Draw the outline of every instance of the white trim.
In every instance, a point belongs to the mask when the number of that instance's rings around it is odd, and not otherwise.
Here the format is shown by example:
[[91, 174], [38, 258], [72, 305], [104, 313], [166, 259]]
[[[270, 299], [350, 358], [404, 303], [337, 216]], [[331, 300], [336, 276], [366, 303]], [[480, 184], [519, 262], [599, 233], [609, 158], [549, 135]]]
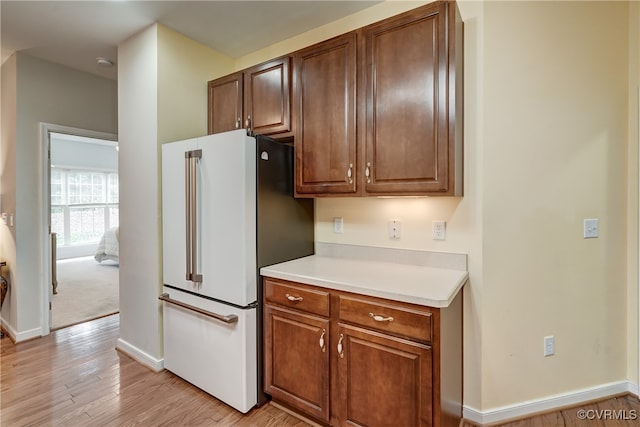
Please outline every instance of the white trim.
[[0, 316], [0, 323], [5, 333], [16, 343], [17, 343], [35, 338], [41, 338], [41, 332], [40, 328], [36, 328], [29, 330], [20, 332], [16, 331], [13, 327]]
[[51, 329], [49, 304], [50, 302], [52, 290], [50, 285], [51, 281], [51, 265], [50, 236], [48, 231], [49, 219], [50, 188], [49, 165], [49, 133], [65, 134], [112, 141], [117, 141], [117, 135], [109, 133], [93, 131], [89, 130], [40, 122], [40, 142], [41, 152], [40, 167], [42, 179], [41, 180], [41, 217], [40, 221], [41, 231], [41, 255], [42, 261], [41, 268], [43, 281], [41, 288], [42, 292], [41, 305], [42, 309], [40, 330], [37, 336], [45, 336], [49, 334]]
[[129, 343], [119, 338], [116, 345], [116, 349], [126, 354], [141, 364], [149, 368], [155, 372], [161, 372], [164, 368], [164, 359], [157, 359]]
[[579, 405], [582, 403], [607, 398], [616, 395], [623, 394], [628, 392], [637, 393], [637, 386], [627, 381], [621, 381], [588, 388], [535, 400], [528, 401], [496, 408], [488, 410], [483, 412], [471, 407], [463, 406], [463, 417], [467, 420], [480, 425], [497, 423], [530, 416], [534, 414], [554, 410], [561, 408]]

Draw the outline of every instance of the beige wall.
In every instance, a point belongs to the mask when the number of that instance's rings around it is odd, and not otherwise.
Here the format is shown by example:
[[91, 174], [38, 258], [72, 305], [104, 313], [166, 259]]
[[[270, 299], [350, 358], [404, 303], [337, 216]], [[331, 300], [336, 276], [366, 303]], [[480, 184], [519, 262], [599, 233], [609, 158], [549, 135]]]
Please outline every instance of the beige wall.
[[233, 59], [192, 40], [162, 25], [158, 25], [158, 138], [160, 143], [190, 138], [207, 134], [207, 82], [219, 76], [228, 74], [234, 71], [234, 63]]
[[2, 66], [3, 78], [6, 67], [15, 68], [15, 114], [11, 116], [10, 108], [3, 116], [2, 128], [10, 130], [13, 125], [16, 133], [5, 141], [3, 134], [3, 148], [8, 142], [10, 151], [12, 143], [15, 156], [15, 187], [8, 181], [9, 187], [3, 197], [14, 201], [15, 227], [12, 231], [16, 245], [3, 246], [3, 256], [11, 260], [12, 294], [3, 307], [3, 316], [11, 333], [19, 340], [41, 335], [42, 327], [44, 278], [42, 254], [42, 242], [46, 232], [41, 223], [46, 207], [42, 205], [42, 180], [40, 122], [115, 134], [117, 127], [117, 95], [116, 82], [75, 70], [18, 52]]
[[[2, 64], [0, 75], [1, 80], [0, 91], [0, 212], [15, 213], [16, 209], [16, 143], [17, 75], [17, 55], [13, 55]], [[11, 227], [0, 222], [0, 261], [7, 261], [7, 266], [2, 269], [2, 275], [8, 280], [9, 284], [16, 282], [16, 248], [15, 227]], [[16, 310], [11, 310], [17, 303], [17, 292], [10, 288], [11, 292], [6, 295], [6, 304], [2, 305], [1, 318], [9, 325], [14, 325], [18, 322]]]
[[[629, 4], [624, 2], [460, 2], [459, 6], [465, 23], [465, 194], [463, 198], [375, 199], [318, 199], [316, 206], [316, 237], [317, 241], [469, 253], [470, 284], [465, 291], [465, 406], [484, 412], [627, 380], [637, 385], [637, 296], [636, 265], [628, 265], [635, 243], [627, 240], [635, 220], [627, 219], [637, 198], [637, 185], [627, 183], [638, 167], [629, 165], [628, 154], [637, 152], [637, 138], [628, 137], [629, 99], [629, 57], [637, 61], [637, 41], [629, 45]], [[396, 13], [385, 12], [400, 5], [389, 2], [237, 60], [239, 69]], [[600, 219], [600, 239], [582, 239], [582, 219], [594, 217]], [[447, 220], [447, 241], [431, 241], [431, 220]], [[398, 242], [387, 239], [387, 220], [394, 218], [402, 220], [402, 239]], [[543, 336], [555, 335], [556, 355], [543, 358]], [[332, 233], [332, 217], [344, 217], [344, 235]], [[402, 2], [402, 7], [419, 5]], [[636, 188], [635, 197], [628, 189]]]
[[[493, 408], [578, 390], [626, 379], [626, 302], [627, 188], [628, 4], [621, 2], [488, 2], [485, 6], [484, 80], [483, 85], [485, 146], [483, 184], [484, 325], [483, 330], [483, 408]], [[600, 239], [582, 239], [583, 218], [600, 218]], [[555, 335], [556, 356], [542, 357], [544, 335]]]
[[639, 132], [640, 116], [639, 106], [640, 102], [640, 2], [631, 2], [630, 6], [629, 29], [629, 129], [628, 136], [629, 140], [628, 153], [628, 216], [627, 220], [629, 241], [627, 245], [628, 281], [627, 304], [627, 340], [628, 344], [627, 355], [627, 377], [636, 384], [640, 384], [639, 372], [640, 356], [639, 328], [640, 320], [638, 314], [640, 302], [638, 292], [640, 285], [638, 268], [640, 260], [638, 251], [639, 239], [639, 233], [638, 224], [640, 220], [638, 208], [639, 200], [639, 177], [638, 170], [640, 162], [639, 152], [640, 138]]

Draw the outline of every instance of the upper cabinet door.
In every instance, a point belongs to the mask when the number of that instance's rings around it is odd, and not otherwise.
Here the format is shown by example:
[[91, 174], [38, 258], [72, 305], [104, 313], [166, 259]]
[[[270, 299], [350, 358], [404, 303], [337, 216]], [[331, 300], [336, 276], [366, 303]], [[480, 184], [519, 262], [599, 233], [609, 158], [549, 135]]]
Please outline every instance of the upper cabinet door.
[[287, 132], [291, 131], [290, 122], [290, 88], [289, 84], [290, 76], [290, 58], [286, 56], [256, 66], [244, 71], [244, 104], [245, 108], [244, 127], [253, 130], [254, 133], [266, 135]]
[[366, 192], [370, 194], [420, 194], [449, 192], [451, 161], [449, 149], [449, 103], [449, 65], [447, 11], [447, 2], [437, 2], [432, 4], [380, 22], [364, 28], [360, 46], [364, 88], [362, 92], [366, 98], [365, 151], [360, 167], [364, 170], [362, 176]]
[[356, 35], [353, 31], [294, 53], [293, 108], [295, 120], [296, 184], [296, 196], [332, 194], [352, 194], [356, 191]]
[[238, 129], [243, 127], [242, 116], [243, 118], [243, 110], [242, 106], [243, 98], [243, 74], [240, 72], [214, 80], [208, 82], [208, 134], [223, 132]]

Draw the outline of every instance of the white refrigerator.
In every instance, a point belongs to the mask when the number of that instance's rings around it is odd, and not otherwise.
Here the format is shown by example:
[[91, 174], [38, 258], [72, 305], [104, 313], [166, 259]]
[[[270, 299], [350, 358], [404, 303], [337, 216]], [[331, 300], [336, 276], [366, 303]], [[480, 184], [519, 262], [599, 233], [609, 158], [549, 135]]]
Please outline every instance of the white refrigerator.
[[250, 136], [242, 129], [162, 145], [163, 294], [159, 297], [163, 302], [164, 367], [243, 413], [265, 400], [262, 391], [262, 289], [259, 269], [264, 266], [313, 254], [313, 199], [294, 199], [293, 194], [293, 147], [259, 136]]

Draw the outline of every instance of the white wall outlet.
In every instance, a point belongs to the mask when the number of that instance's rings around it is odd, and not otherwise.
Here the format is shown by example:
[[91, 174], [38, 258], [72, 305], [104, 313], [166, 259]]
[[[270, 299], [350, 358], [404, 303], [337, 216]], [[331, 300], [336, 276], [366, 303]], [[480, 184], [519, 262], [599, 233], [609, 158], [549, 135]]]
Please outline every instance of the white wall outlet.
[[334, 233], [339, 234], [343, 234], [344, 231], [343, 226], [343, 218], [341, 217], [334, 217], [333, 220], [333, 229]]
[[544, 337], [544, 356], [546, 357], [554, 355], [555, 351], [555, 341], [554, 336], [548, 336]]
[[390, 220], [388, 223], [388, 234], [390, 239], [395, 240], [400, 240], [401, 236], [401, 222], [398, 220]]
[[584, 219], [583, 226], [583, 238], [599, 238], [599, 219]]
[[433, 240], [445, 240], [446, 238], [446, 221], [442, 220], [436, 220], [432, 221], [432, 226], [433, 234], [432, 236]]

